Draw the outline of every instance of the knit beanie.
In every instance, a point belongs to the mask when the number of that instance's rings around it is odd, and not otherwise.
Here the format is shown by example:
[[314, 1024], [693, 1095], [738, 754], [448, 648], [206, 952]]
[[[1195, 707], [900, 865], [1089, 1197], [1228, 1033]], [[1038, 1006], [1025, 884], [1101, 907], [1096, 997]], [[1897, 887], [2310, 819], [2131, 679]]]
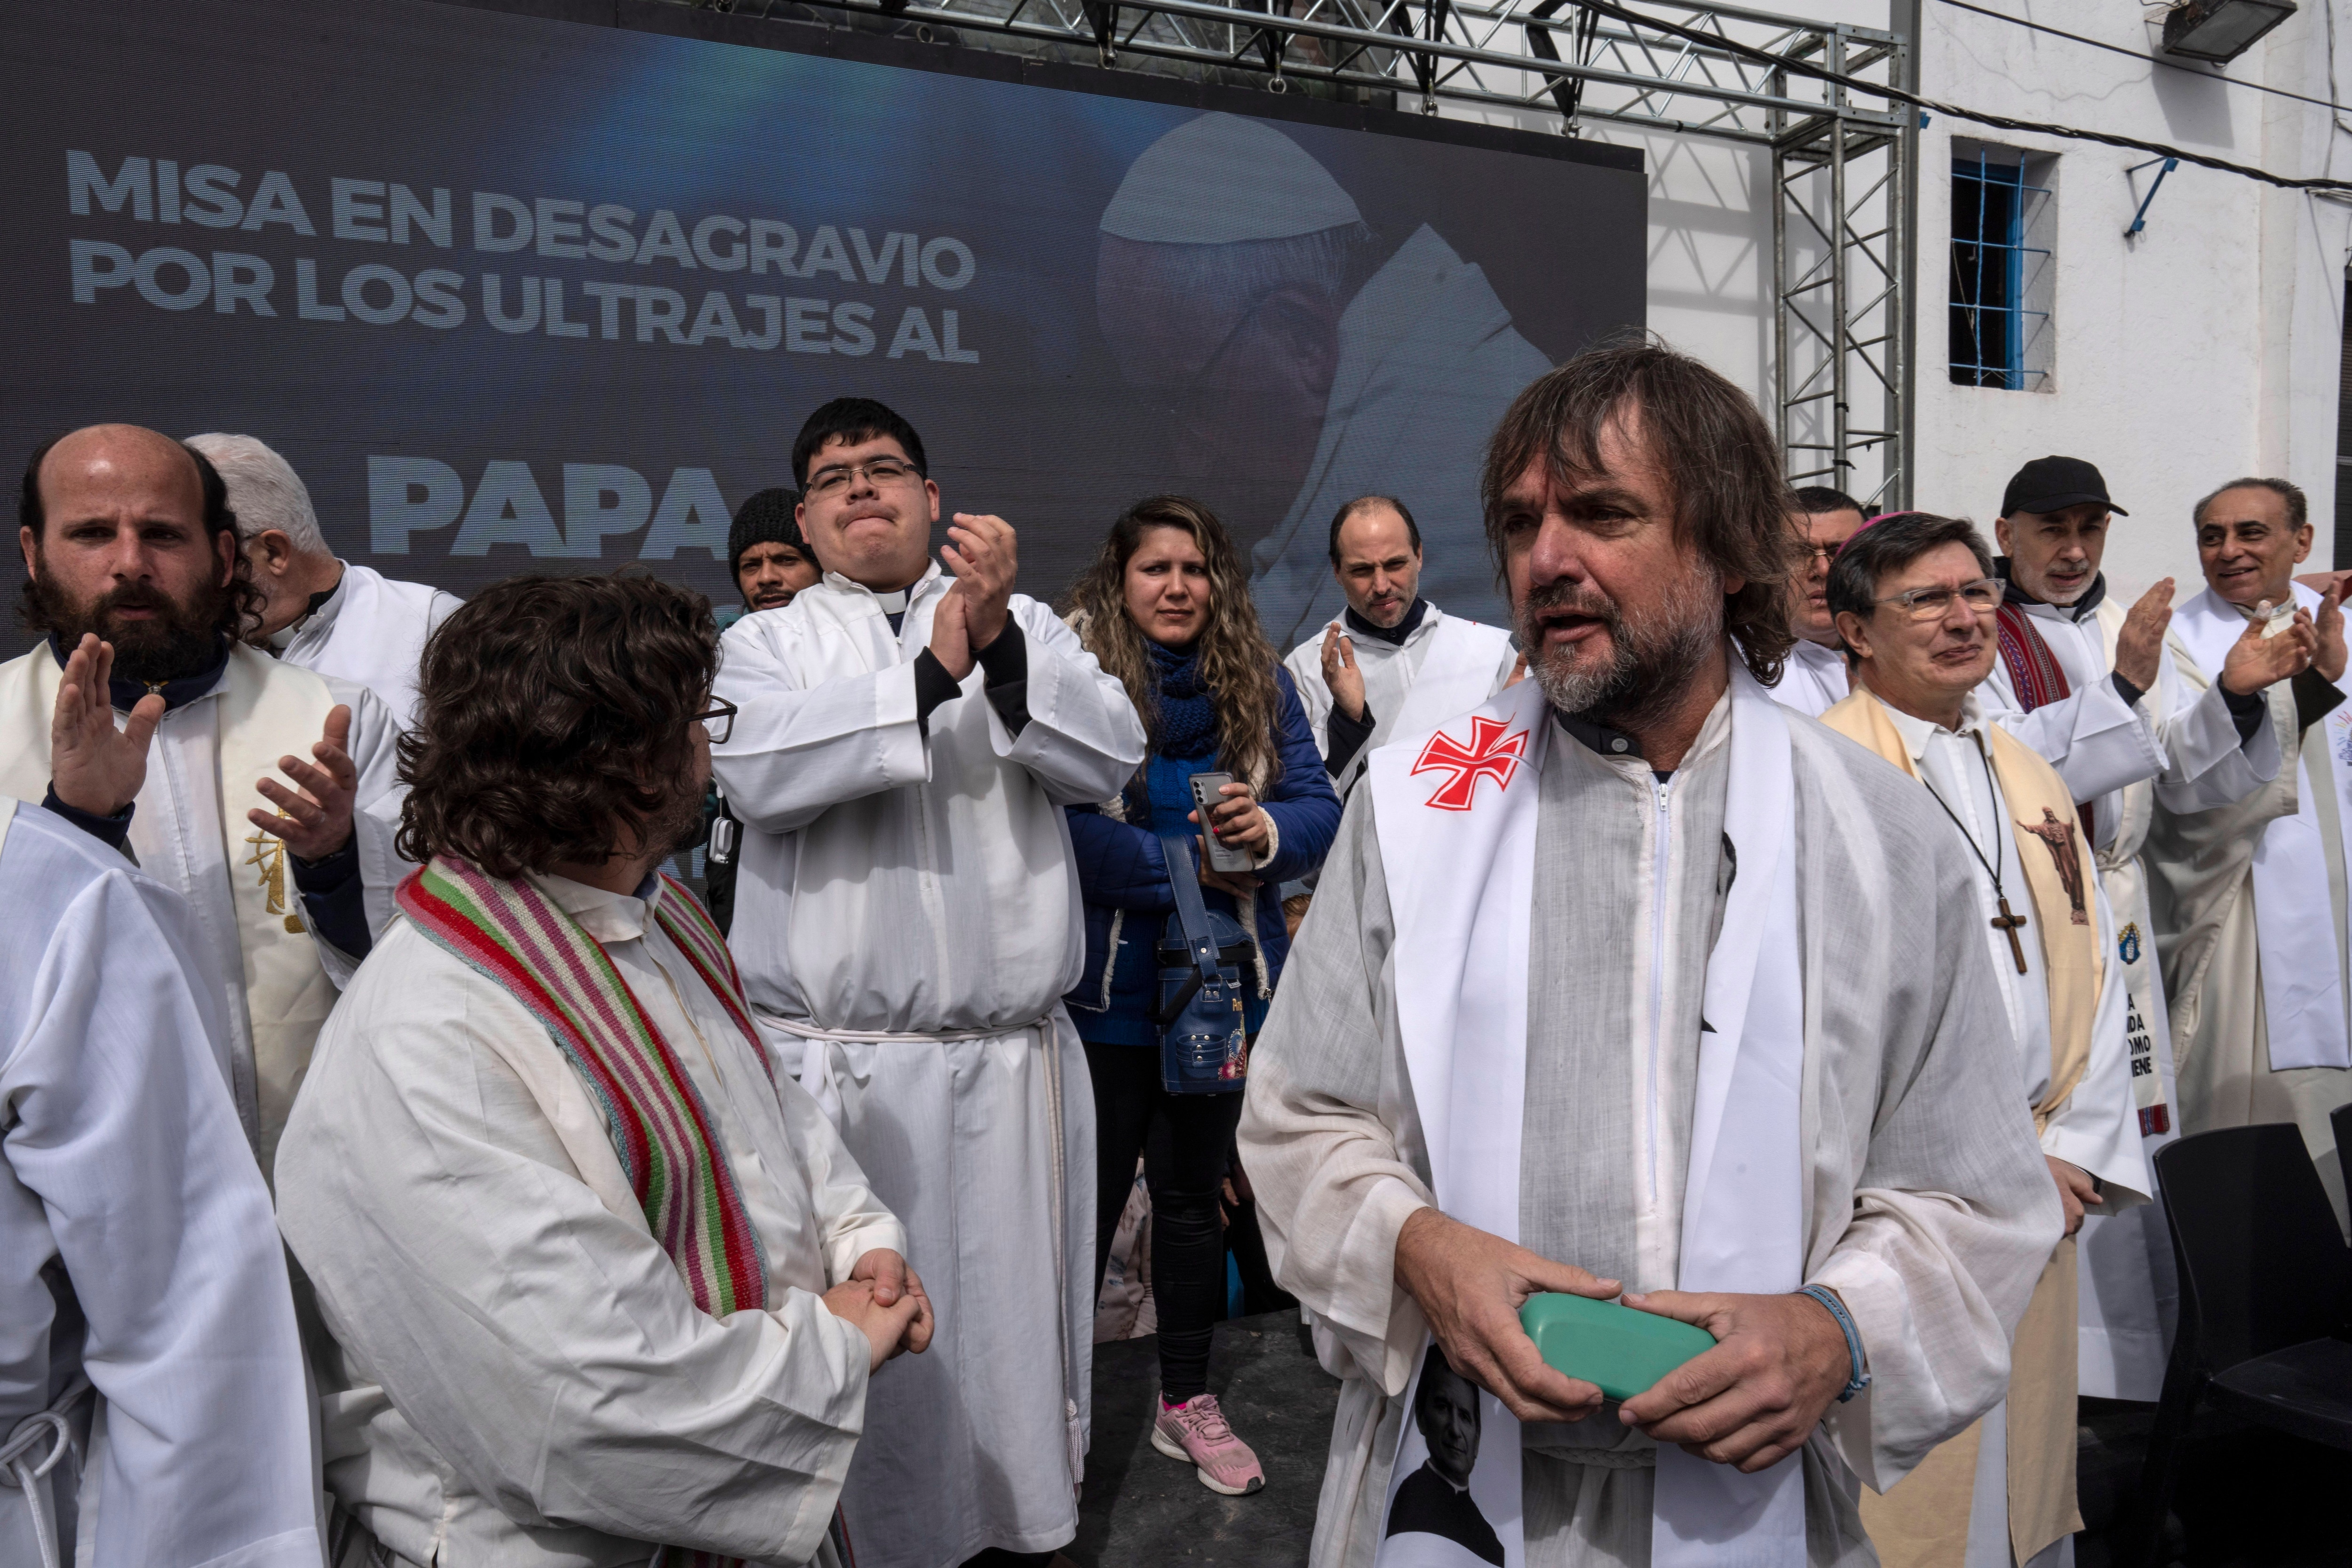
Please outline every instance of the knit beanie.
[[779, 542], [814, 561], [794, 515], [801, 495], [791, 489], [773, 488], [759, 491], [744, 501], [733, 518], [728, 539], [728, 553], [730, 576], [735, 574], [745, 552], [756, 544]]

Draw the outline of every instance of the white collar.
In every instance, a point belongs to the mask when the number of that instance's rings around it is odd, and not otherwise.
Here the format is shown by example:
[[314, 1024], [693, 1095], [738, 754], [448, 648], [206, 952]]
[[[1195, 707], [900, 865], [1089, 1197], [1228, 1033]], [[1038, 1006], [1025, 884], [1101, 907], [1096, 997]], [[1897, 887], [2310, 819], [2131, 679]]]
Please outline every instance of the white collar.
[[601, 943], [641, 939], [665, 886], [658, 873], [650, 874], [635, 895], [612, 892], [550, 873], [526, 872], [526, 879], [577, 921], [587, 933]]
[[853, 598], [863, 598], [872, 602], [878, 613], [885, 615], [903, 614], [916, 602], [924, 597], [946, 575], [939, 563], [934, 560], [928, 562], [925, 572], [909, 587], [887, 593], [877, 592], [838, 573], [825, 572], [818, 585]]
[[266, 640], [272, 650], [282, 653], [302, 631], [314, 626], [322, 632], [331, 626], [347, 597], [346, 590], [351, 581], [352, 567], [337, 557], [340, 570], [336, 584], [316, 605], [287, 626], [269, 635]]
[[1907, 752], [1915, 763], [1924, 760], [1929, 743], [1938, 734], [1961, 739], [1982, 731], [1986, 721], [1983, 708], [1973, 689], [1964, 699], [1961, 719], [1957, 729], [1948, 730], [1934, 721], [1906, 713], [1873, 691], [1873, 696], [1879, 701], [1904, 739]]

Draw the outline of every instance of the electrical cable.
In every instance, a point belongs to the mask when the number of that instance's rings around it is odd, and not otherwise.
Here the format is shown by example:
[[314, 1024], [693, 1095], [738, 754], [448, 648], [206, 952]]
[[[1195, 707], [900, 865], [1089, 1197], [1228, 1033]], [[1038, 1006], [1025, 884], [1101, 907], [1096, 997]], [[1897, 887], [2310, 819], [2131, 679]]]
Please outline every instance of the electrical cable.
[[1717, 33], [1711, 33], [1632, 11], [1612, 0], [1578, 0], [1579, 4], [1636, 27], [1644, 27], [1751, 59], [1759, 64], [1971, 122], [2004, 129], [2091, 142], [2168, 157], [2245, 177], [2283, 189], [2352, 195], [2352, 181], [2285, 176], [2174, 146], [2116, 134], [2011, 118], [1936, 100], [1897, 87], [1864, 80], [1797, 58], [1777, 55]]
[[2215, 80], [2308, 103], [2339, 113], [2346, 112], [2347, 106], [2213, 71], [2200, 70], [2193, 67], [2080, 35], [1960, 0], [1942, 0], [1943, 4], [2029, 29], [2180, 71], [2201, 79]]

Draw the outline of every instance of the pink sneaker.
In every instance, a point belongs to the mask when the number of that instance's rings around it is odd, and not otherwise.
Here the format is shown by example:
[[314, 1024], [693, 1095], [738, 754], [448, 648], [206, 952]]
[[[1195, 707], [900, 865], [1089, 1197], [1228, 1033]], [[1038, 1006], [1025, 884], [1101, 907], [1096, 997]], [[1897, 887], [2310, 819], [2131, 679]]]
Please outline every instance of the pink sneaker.
[[1151, 1436], [1152, 1447], [1167, 1457], [1194, 1464], [1201, 1483], [1214, 1492], [1229, 1496], [1244, 1495], [1262, 1489], [1265, 1480], [1256, 1455], [1234, 1434], [1214, 1396], [1204, 1393], [1174, 1408], [1159, 1402]]

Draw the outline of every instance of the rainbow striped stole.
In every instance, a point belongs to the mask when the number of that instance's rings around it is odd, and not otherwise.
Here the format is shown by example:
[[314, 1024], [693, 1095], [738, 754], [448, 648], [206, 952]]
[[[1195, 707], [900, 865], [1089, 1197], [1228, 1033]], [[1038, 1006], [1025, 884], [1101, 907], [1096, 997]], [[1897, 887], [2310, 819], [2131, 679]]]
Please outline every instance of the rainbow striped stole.
[[[398, 906], [425, 935], [505, 990], [536, 1016], [603, 1108], [607, 1130], [654, 1237], [671, 1258], [699, 1308], [715, 1318], [764, 1307], [764, 1255], [707, 1108], [670, 1046], [659, 1035], [600, 944], [577, 921], [527, 880], [491, 878], [463, 859], [443, 856], [410, 876], [397, 890]], [[768, 1067], [723, 940], [686, 888], [665, 877], [668, 896], [656, 901], [655, 918], [750, 1039], [758, 1060]]]

